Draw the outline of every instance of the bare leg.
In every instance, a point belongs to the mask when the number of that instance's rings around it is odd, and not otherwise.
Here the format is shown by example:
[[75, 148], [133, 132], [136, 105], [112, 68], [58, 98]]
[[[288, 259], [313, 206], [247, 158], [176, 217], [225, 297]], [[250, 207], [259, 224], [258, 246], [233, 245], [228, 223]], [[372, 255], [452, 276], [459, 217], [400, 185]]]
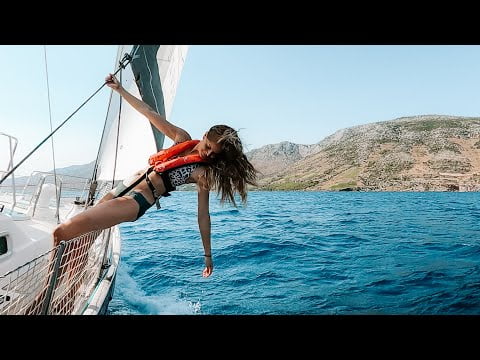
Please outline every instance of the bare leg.
[[115, 191], [113, 190], [109, 192], [100, 199], [95, 206], [96, 206], [106, 201], [111, 200], [113, 199], [115, 195], [111, 192]]
[[[103, 202], [80, 213], [58, 226], [53, 232], [54, 240], [54, 246], [57, 246], [62, 240], [66, 241], [94, 230], [102, 230], [123, 222], [136, 220], [139, 208], [138, 203], [129, 196], [122, 197], [106, 201], [105, 197], [112, 194], [108, 194], [102, 198]], [[73, 243], [69, 253], [63, 257], [57, 277], [61, 278], [65, 272], [71, 272], [71, 268], [75, 266], [75, 274], [70, 274], [67, 281], [75, 275], [83, 271], [88, 259], [79, 259], [80, 264], [75, 264], [74, 260], [80, 256], [81, 252], [85, 252], [85, 246], [82, 250], [83, 243]], [[55, 313], [60, 310], [64, 313], [71, 313], [73, 309], [76, 293], [81, 283], [80, 281], [76, 281], [61, 300], [51, 311]], [[46, 293], [46, 287], [27, 308], [24, 314], [40, 314]], [[54, 263], [54, 256], [50, 261], [50, 268]], [[90, 241], [94, 239], [85, 239], [82, 241]], [[49, 283], [50, 277], [45, 281]]]
[[56, 246], [63, 240], [69, 240], [88, 232], [95, 230], [105, 229], [123, 222], [135, 220], [138, 213], [139, 207], [138, 203], [129, 196], [125, 196], [100, 203], [95, 206], [90, 208], [59, 225], [54, 231], [54, 246]]

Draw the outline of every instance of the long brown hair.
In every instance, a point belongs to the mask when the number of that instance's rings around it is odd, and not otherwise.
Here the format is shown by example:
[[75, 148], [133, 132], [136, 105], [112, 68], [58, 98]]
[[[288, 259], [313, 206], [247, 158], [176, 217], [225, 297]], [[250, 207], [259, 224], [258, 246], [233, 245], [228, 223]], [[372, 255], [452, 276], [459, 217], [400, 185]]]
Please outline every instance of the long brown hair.
[[214, 141], [222, 146], [222, 152], [207, 166], [206, 173], [206, 185], [208, 189], [216, 189], [221, 196], [220, 203], [227, 201], [237, 207], [234, 196], [237, 191], [240, 196], [242, 203], [246, 205], [247, 197], [247, 184], [252, 185], [256, 185], [257, 171], [247, 158], [243, 151], [243, 147], [237, 131], [226, 125], [215, 125], [208, 130], [207, 136], [210, 141]]

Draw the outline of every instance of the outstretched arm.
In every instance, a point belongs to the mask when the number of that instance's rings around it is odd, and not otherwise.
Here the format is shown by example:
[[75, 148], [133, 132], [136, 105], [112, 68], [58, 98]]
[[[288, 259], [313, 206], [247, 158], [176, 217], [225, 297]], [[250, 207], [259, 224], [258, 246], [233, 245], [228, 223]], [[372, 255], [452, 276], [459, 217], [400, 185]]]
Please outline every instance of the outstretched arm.
[[207, 277], [211, 275], [213, 271], [213, 265], [211, 247], [211, 224], [209, 210], [209, 191], [204, 189], [202, 186], [198, 186], [198, 222], [203, 245], [204, 250], [205, 268], [202, 274], [203, 277]]
[[190, 135], [184, 130], [172, 124], [154, 110], [147, 104], [134, 96], [124, 89], [114, 75], [110, 74], [105, 79], [107, 86], [118, 92], [132, 107], [145, 116], [151, 123], [155, 127], [176, 143], [191, 140]]

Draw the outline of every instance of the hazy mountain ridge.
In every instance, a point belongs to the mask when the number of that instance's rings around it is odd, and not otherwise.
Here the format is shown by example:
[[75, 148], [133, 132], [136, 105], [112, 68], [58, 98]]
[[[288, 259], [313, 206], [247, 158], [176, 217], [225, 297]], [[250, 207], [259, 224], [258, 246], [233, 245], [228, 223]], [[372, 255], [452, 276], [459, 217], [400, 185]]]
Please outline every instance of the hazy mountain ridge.
[[478, 190], [480, 183], [480, 161], [478, 153], [480, 148], [480, 118], [436, 115], [404, 117], [398, 119], [368, 124], [342, 129], [313, 145], [299, 145], [285, 142], [265, 146], [247, 153], [248, 158], [262, 173], [259, 184], [261, 189], [296, 190], [346, 190], [419, 191], [437, 190], [441, 191], [464, 190]]
[[[67, 167], [59, 169], [57, 169], [57, 173], [62, 174], [64, 174], [72, 176], [76, 176], [85, 178], [89, 178], [92, 176], [95, 163], [95, 161], [89, 162], [91, 163], [80, 165], [74, 165]], [[53, 173], [53, 170], [49, 171]]]
[[[92, 177], [95, 161], [86, 164], [80, 165], [74, 165], [62, 168], [57, 168], [56, 171], [57, 175], [65, 175], [84, 178], [87, 179]], [[15, 182], [17, 186], [25, 185], [28, 180], [30, 176], [22, 176], [20, 177], [15, 177]], [[37, 174], [32, 178], [32, 183], [37, 183], [39, 178], [40, 178], [41, 174]], [[53, 183], [53, 175], [46, 178], [46, 183]], [[5, 185], [11, 185], [12, 181], [10, 176], [9, 178], [5, 180]], [[52, 174], [54, 173], [53, 169], [47, 172]]]

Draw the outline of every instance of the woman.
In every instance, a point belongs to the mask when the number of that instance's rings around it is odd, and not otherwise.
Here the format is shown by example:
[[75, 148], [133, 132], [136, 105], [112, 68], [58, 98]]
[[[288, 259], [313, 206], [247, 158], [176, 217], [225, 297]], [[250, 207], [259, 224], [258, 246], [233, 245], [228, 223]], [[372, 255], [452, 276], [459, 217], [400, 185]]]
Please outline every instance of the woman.
[[[243, 152], [242, 144], [235, 130], [225, 125], [216, 125], [209, 129], [198, 142], [188, 142], [192, 138], [186, 131], [172, 124], [146, 104], [125, 90], [113, 75], [109, 74], [106, 78], [107, 86], [118, 92], [130, 105], [142, 114], [160, 131], [174, 141], [174, 146], [178, 144], [187, 144], [184, 150], [177, 154], [178, 158], [196, 154], [197, 162], [184, 165], [161, 172], [142, 170], [130, 179], [126, 180], [99, 201], [97, 205], [73, 217], [57, 227], [53, 233], [55, 246], [63, 240], [68, 240], [94, 230], [105, 229], [120, 223], [137, 219], [162, 196], [169, 196], [168, 192], [174, 190], [176, 186], [187, 183], [196, 183], [198, 192], [198, 223], [204, 249], [205, 267], [202, 274], [205, 278], [212, 274], [213, 268], [211, 249], [211, 227], [209, 211], [209, 191], [214, 188], [221, 196], [221, 202], [228, 201], [236, 206], [234, 195], [237, 191], [245, 204], [247, 197], [247, 184], [256, 185], [256, 171]], [[137, 179], [141, 181], [124, 195], [130, 185], [135, 184]]]

